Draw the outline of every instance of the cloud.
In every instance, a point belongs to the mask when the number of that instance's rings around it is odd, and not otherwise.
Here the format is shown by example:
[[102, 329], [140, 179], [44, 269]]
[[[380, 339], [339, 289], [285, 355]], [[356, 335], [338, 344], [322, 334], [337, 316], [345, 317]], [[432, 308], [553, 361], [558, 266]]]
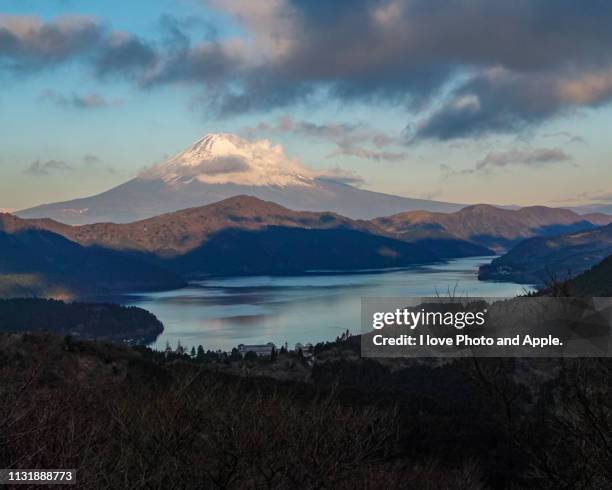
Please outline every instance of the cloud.
[[276, 123], [270, 124], [263, 122], [252, 128], [246, 128], [246, 131], [251, 134], [264, 131], [267, 132], [298, 134], [325, 140], [336, 143], [346, 141], [354, 138], [356, 132], [363, 128], [361, 125], [345, 123], [327, 124], [318, 124], [306, 121], [297, 121], [289, 116], [283, 116], [278, 119]]
[[581, 136], [575, 134], [568, 131], [559, 131], [557, 132], [547, 133], [543, 134], [543, 138], [560, 138], [565, 140], [567, 144], [578, 143], [585, 143], [585, 139]]
[[[230, 155], [226, 156], [220, 156], [209, 159], [203, 159], [200, 163], [181, 167], [181, 177], [197, 177], [202, 175], [213, 176], [223, 175], [233, 173], [247, 172], [252, 168], [247, 161], [242, 157], [238, 155]], [[140, 175], [144, 176], [151, 175], [158, 169], [158, 163], [151, 166], [145, 167], [141, 170]], [[165, 156], [163, 160], [168, 160]]]
[[254, 53], [265, 53], [273, 58], [281, 57], [292, 51], [298, 22], [298, 12], [291, 3], [284, 0], [269, 0], [265, 2], [254, 2], [246, 0], [209, 0], [207, 4], [230, 15], [250, 36], [249, 43]]
[[73, 93], [68, 96], [64, 95], [53, 90], [45, 90], [40, 94], [39, 99], [44, 101], [48, 100], [61, 107], [69, 107], [79, 109], [95, 109], [112, 107], [121, 105], [124, 102], [120, 99], [108, 99], [101, 95], [96, 93], [81, 94]]
[[248, 171], [250, 168], [249, 164], [242, 158], [238, 156], [221, 156], [205, 161], [194, 168], [194, 175], [202, 174], [211, 175], [218, 175]]
[[479, 173], [490, 173], [498, 169], [520, 166], [531, 167], [540, 167], [549, 165], [554, 163], [569, 162], [573, 159], [564, 150], [552, 148], [537, 148], [535, 149], [518, 149], [503, 151], [496, 151], [488, 153], [484, 158], [475, 164], [472, 168], [456, 171], [446, 164], [440, 166], [441, 172], [447, 177], [453, 175], [469, 175]]
[[96, 170], [105, 172], [111, 175], [116, 175], [117, 171], [113, 168], [109, 166], [101, 166], [103, 160], [94, 154], [88, 153], [83, 156], [81, 165], [75, 167], [62, 160], [53, 159], [45, 161], [37, 160], [32, 162], [24, 171], [25, 173], [36, 176], [45, 176], [56, 172], [79, 171], [87, 170], [86, 171]]
[[93, 18], [82, 16], [65, 16], [46, 22], [35, 16], [12, 16], [0, 15], [0, 70], [7, 70], [13, 72], [26, 72], [40, 69], [59, 64], [86, 54], [99, 45], [103, 35], [103, 29]]
[[[536, 123], [557, 113], [567, 106], [591, 105], [611, 99], [606, 71], [612, 66], [611, 41], [612, 5], [604, 1], [581, 9], [571, 0], [508, 2], [501, 0], [392, 0], [381, 1], [361, 0], [333, 2], [315, 0], [307, 2], [275, 0], [263, 9], [249, 0], [213, 3], [235, 18], [252, 37], [248, 46], [265, 52], [264, 62], [246, 69], [237, 87], [214, 95], [214, 102], [223, 113], [275, 107], [307, 99], [320, 88], [343, 100], [390, 101], [421, 109], [459, 75], [476, 74], [475, 79], [451, 92], [453, 127], [444, 131], [441, 114], [431, 131], [424, 131], [421, 136], [449, 138], [455, 135], [478, 136], [487, 131], [496, 132], [514, 130], [524, 124]], [[500, 101], [483, 100], [479, 112], [469, 107], [459, 108], [454, 102], [471, 93], [480, 99], [513, 93], [510, 88], [517, 90], [516, 99], [524, 102], [518, 111]], [[501, 87], [486, 83], [486, 73], [497, 68], [505, 70], [513, 81]], [[531, 114], [526, 101], [545, 96], [548, 105]], [[548, 86], [542, 80], [556, 84], [555, 97], [547, 97]], [[494, 117], [495, 106], [510, 111]]]
[[72, 170], [72, 166], [63, 161], [59, 160], [51, 160], [45, 161], [35, 160], [26, 168], [25, 172], [29, 174], [39, 176], [48, 175], [51, 173], [58, 171], [65, 171]]
[[191, 85], [204, 109], [224, 116], [251, 111], [263, 111], [322, 98], [397, 107], [423, 116], [407, 135], [409, 141], [475, 138], [488, 134], [515, 132], [581, 108], [602, 106], [612, 100], [612, 2], [601, 1], [580, 5], [573, 0], [526, 0], [514, 3], [503, 0], [308, 0], [270, 0], [262, 3], [249, 0], [204, 0], [207, 4], [233, 20], [241, 34], [221, 37], [213, 30], [195, 41], [188, 23], [170, 16], [162, 17], [160, 37], [153, 41], [127, 32], [115, 31], [88, 17], [63, 17], [46, 21], [31, 16], [0, 17], [0, 71], [22, 72], [79, 59], [101, 80], [119, 78], [150, 89], [169, 84]]
[[136, 36], [127, 33], [119, 32], [111, 32], [100, 46], [95, 59], [95, 69], [98, 76], [102, 78], [113, 76], [119, 76], [130, 79], [141, 79], [146, 76], [147, 71], [153, 69], [158, 61], [158, 55], [154, 47], [145, 41]]
[[[405, 158], [406, 154], [400, 150], [395, 152], [380, 150], [385, 147], [403, 145], [402, 137], [395, 137], [379, 130], [375, 130], [363, 124], [340, 123], [330, 124], [318, 124], [306, 121], [295, 120], [289, 116], [280, 117], [274, 125], [262, 122], [253, 127], [245, 128], [245, 132], [251, 136], [261, 133], [289, 133], [326, 141], [334, 144], [337, 148], [326, 157], [334, 158], [342, 155], [377, 161], [398, 161]], [[373, 146], [375, 148], [368, 148], [363, 145]]]
[[128, 32], [112, 30], [105, 24], [87, 16], [64, 16], [44, 22], [40, 17], [23, 15], [9, 16], [0, 15], [0, 74], [23, 75], [46, 68], [52, 68], [76, 60], [80, 61], [92, 71], [95, 76], [102, 80], [113, 78], [130, 80], [141, 86], [151, 86], [178, 81], [200, 82], [207, 79], [213, 71], [212, 60], [216, 57], [219, 64], [231, 63], [235, 61], [224, 47], [212, 42], [204, 41], [192, 47], [189, 38], [182, 30], [194, 24], [194, 19], [177, 19], [168, 15], [162, 17], [160, 24], [166, 35], [162, 43], [150, 41]]
[[612, 98], [612, 70], [608, 73], [573, 75], [557, 74], [519, 74], [500, 67], [496, 67], [482, 71], [470, 78], [458, 88], [442, 106], [419, 123], [414, 131], [407, 130], [407, 140], [412, 141], [427, 139], [448, 140], [456, 138], [476, 137], [490, 134], [517, 131], [580, 107], [595, 107], [609, 102]]
[[562, 150], [558, 149], [538, 148], [539, 149], [521, 150], [513, 150], [489, 153], [485, 158], [476, 164], [476, 170], [487, 170], [497, 167], [496, 168], [520, 165], [529, 166], [541, 166], [556, 162], [563, 162], [568, 161], [572, 158]]
[[373, 150], [362, 148], [358, 148], [351, 146], [349, 147], [341, 147], [329, 154], [327, 158], [333, 158], [341, 155], [352, 156], [359, 158], [377, 161], [400, 161], [406, 159], [406, 153], [402, 152], [392, 152]]
[[42, 69], [55, 67], [78, 59], [90, 66], [100, 79], [112, 75], [142, 79], [144, 70], [151, 68], [157, 62], [158, 52], [152, 44], [132, 34], [110, 30], [96, 19], [85, 16], [63, 16], [47, 21], [35, 16], [20, 15], [8, 16], [0, 15], [0, 73], [25, 74]]
[[88, 153], [83, 156], [83, 162], [88, 165], [92, 165], [101, 163], [103, 161], [100, 157], [96, 155], [91, 153]]
[[356, 186], [360, 186], [365, 183], [364, 179], [353, 171], [344, 169], [338, 166], [336, 166], [326, 171], [317, 177], [326, 179], [345, 184]]

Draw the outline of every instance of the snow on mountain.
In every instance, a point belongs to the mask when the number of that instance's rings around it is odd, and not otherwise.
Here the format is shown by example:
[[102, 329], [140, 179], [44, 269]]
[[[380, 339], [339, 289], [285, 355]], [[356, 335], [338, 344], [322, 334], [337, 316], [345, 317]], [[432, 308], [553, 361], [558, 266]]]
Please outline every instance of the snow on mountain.
[[315, 173], [301, 166], [296, 160], [288, 159], [281, 145], [273, 145], [269, 140], [249, 141], [229, 133], [215, 133], [207, 135], [163, 164], [143, 173], [140, 177], [148, 179], [160, 179], [167, 183], [190, 182], [194, 179], [207, 184], [230, 184], [260, 186], [266, 185], [277, 186], [312, 186]]
[[187, 208], [201, 206], [239, 195], [249, 195], [267, 201], [271, 201], [293, 210], [332, 211], [354, 219], [368, 219], [413, 210], [448, 212], [460, 210], [464, 205], [397, 196], [361, 189], [319, 174], [302, 166], [298, 161], [290, 159], [280, 145], [273, 145], [269, 140], [249, 141], [232, 134], [215, 133], [207, 135], [165, 162], [143, 172], [139, 176], [112, 189], [94, 196], [62, 202], [43, 205], [17, 212], [18, 216], [25, 218], [51, 218], [67, 224], [89, 224], [99, 222], [125, 223]]

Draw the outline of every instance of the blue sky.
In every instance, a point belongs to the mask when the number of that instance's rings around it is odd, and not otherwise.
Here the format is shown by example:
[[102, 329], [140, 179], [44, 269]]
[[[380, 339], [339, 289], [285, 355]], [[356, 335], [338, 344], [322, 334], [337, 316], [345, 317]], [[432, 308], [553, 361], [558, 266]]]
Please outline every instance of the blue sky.
[[594, 0], [576, 11], [573, 2], [521, 2], [520, 8], [501, 1], [356, 0], [352, 2], [213, 0], [143, 0], [124, 2], [93, 0], [3, 0], [0, 10], [0, 209], [14, 209], [101, 192], [138, 174], [141, 169], [163, 160], [208, 132], [231, 132], [254, 138], [268, 138], [283, 145], [288, 154], [315, 169], [334, 169], [369, 189], [415, 197], [471, 203], [570, 205], [612, 201], [609, 130], [612, 119], [612, 36], [607, 33], [612, 22], [612, 7]]

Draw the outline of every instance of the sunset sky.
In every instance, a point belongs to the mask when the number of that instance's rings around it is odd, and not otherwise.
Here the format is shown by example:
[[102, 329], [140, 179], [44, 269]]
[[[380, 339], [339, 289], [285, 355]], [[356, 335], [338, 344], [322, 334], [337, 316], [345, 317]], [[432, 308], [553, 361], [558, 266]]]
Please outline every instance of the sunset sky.
[[283, 145], [287, 153], [315, 170], [329, 169], [348, 182], [374, 190], [407, 196], [466, 203], [569, 205], [612, 202], [612, 2], [559, 0], [333, 0], [207, 0], [1, 0], [0, 13], [0, 209], [15, 210], [43, 203], [90, 195], [117, 185], [184, 148], [207, 132], [232, 132], [248, 138], [266, 138]]

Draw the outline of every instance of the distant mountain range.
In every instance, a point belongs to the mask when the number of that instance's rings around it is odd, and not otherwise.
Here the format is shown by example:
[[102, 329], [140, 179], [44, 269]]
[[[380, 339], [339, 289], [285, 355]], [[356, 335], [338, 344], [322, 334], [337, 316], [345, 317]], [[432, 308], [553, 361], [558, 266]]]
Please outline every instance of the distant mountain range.
[[277, 203], [293, 210], [307, 210], [321, 212], [335, 212], [354, 219], [369, 219], [415, 209], [449, 212], [461, 209], [465, 205], [396, 196], [361, 189], [344, 183], [340, 180], [314, 173], [287, 157], [280, 146], [274, 146], [267, 140], [252, 142], [230, 134], [209, 134], [172, 158], [135, 178], [106, 192], [90, 197], [34, 207], [15, 213], [22, 218], [50, 218], [68, 224], [88, 224], [100, 222], [126, 223], [192, 207], [202, 206], [238, 195], [249, 195]]
[[493, 252], [485, 247], [452, 237], [406, 241], [378, 227], [375, 223], [347, 218], [337, 214], [293, 211], [274, 203], [247, 196], [237, 196], [211, 205], [183, 210], [128, 224], [103, 223], [79, 226], [70, 226], [47, 219], [20, 221], [30, 226], [51, 232], [87, 248], [108, 250], [188, 276], [208, 274], [230, 275], [235, 274], [278, 274], [301, 273], [313, 270], [340, 270], [344, 271], [401, 267], [457, 257], [489, 255]]
[[612, 203], [595, 203], [597, 204], [592, 204], [580, 206], [572, 206], [568, 208], [580, 214], [593, 214], [591, 213], [612, 215]]
[[296, 227], [308, 229], [322, 229], [345, 228], [376, 234], [386, 234], [368, 221], [358, 221], [330, 212], [322, 213], [293, 211], [275, 203], [248, 196], [236, 196], [231, 198], [205, 206], [186, 209], [127, 224], [102, 223], [79, 226], [69, 226], [49, 220], [28, 220], [85, 245], [98, 245], [123, 250], [147, 252], [162, 256], [176, 256], [190, 251], [199, 246], [216, 234], [229, 228], [251, 231], [261, 230], [269, 226], [286, 227]]
[[406, 239], [415, 239], [452, 237], [466, 240], [499, 251], [507, 250], [524, 239], [539, 236], [550, 236], [579, 231], [589, 230], [612, 222], [612, 216], [600, 214], [579, 215], [569, 210], [539, 206], [527, 207], [514, 210], [504, 209], [488, 205], [476, 205], [466, 207], [454, 213], [437, 213], [425, 211], [415, 211], [402, 213], [373, 220], [374, 224], [389, 232]]
[[[92, 289], [132, 289], [147, 282], [148, 287], [182, 283], [182, 276], [200, 274], [283, 274], [319, 270], [349, 270], [398, 267], [451, 258], [501, 253], [515, 247], [511, 252], [480, 272], [482, 278], [509, 279], [530, 282], [541, 275], [542, 269], [560, 263], [552, 253], [540, 255], [538, 263], [530, 263], [530, 257], [519, 259], [521, 254], [557, 235], [590, 231], [612, 222], [612, 216], [599, 213], [578, 214], [570, 210], [544, 207], [504, 208], [487, 205], [465, 205], [400, 197], [364, 190], [306, 169], [268, 141], [248, 141], [232, 134], [210, 134], [158, 166], [115, 188], [92, 197], [41, 206], [18, 212], [17, 217], [3, 214], [2, 247], [8, 247], [12, 254], [0, 259], [1, 272], [20, 275], [20, 286], [27, 288], [38, 282], [26, 274], [41, 273], [45, 280], [53, 277], [52, 284], [62, 284], [70, 278]], [[579, 273], [603, 257], [599, 254], [571, 263]]]
[[[356, 220], [331, 212], [295, 211], [275, 203], [248, 196], [237, 196], [208, 205], [186, 209], [130, 223], [102, 223], [73, 226], [49, 219], [23, 219], [4, 213], [0, 222], [0, 248], [7, 251], [0, 260], [0, 272], [4, 273], [5, 290], [9, 275], [13, 278], [13, 288], [28, 292], [38, 284], [40, 289], [99, 291], [171, 288], [184, 284], [183, 278], [207, 275], [292, 274], [325, 270], [350, 271], [402, 267], [453, 258], [488, 255], [514, 247], [511, 252], [480, 270], [481, 278], [535, 282], [541, 281], [549, 268], [556, 270], [568, 266], [568, 258], [559, 251], [574, 245], [574, 241], [562, 237], [589, 237], [579, 242], [592, 253], [569, 264], [575, 273], [581, 272], [605, 257], [607, 248], [602, 243], [597, 226], [610, 223], [612, 217], [600, 214], [580, 215], [568, 210], [540, 207], [533, 207], [511, 210], [485, 205], [469, 206], [453, 213], [442, 213], [423, 211], [407, 212], [372, 220]], [[580, 231], [578, 235], [557, 235]]]
[[591, 268], [612, 254], [612, 224], [592, 230], [552, 237], [538, 237], [525, 240], [513, 248], [506, 254], [496, 259], [490, 264], [480, 268], [479, 279], [505, 280], [526, 283], [544, 285], [551, 280], [563, 280], [577, 275]]
[[118, 251], [95, 246], [85, 247], [45, 228], [45, 224], [52, 228], [54, 223], [46, 219], [40, 223], [30, 223], [8, 214], [0, 214], [0, 296], [5, 297], [11, 296], [30, 297], [39, 296], [69, 299], [82, 295], [97, 295], [138, 290], [169, 289], [184, 286], [184, 281], [175, 273]]
[[[148, 252], [161, 256], [175, 256], [189, 252], [198, 247], [218, 234], [228, 229], [257, 232], [271, 227], [282, 228], [301, 228], [309, 230], [317, 229], [321, 230], [342, 229], [363, 232], [395, 239], [400, 238], [393, 232], [381, 228], [376, 221], [356, 220], [331, 212], [294, 211], [273, 202], [266, 201], [250, 196], [237, 196], [209, 205], [165, 214], [148, 219], [126, 224], [103, 223], [79, 226], [69, 226], [49, 220], [28, 220], [31, 222], [85, 245], [98, 245], [116, 249]], [[466, 256], [491, 252], [484, 247], [475, 245], [449, 235], [441, 237], [422, 237], [432, 244], [434, 240], [451, 245], [466, 247]], [[422, 240], [417, 236], [406, 237], [401, 240], [416, 243]], [[451, 251], [440, 255], [457, 257], [457, 253]]]

